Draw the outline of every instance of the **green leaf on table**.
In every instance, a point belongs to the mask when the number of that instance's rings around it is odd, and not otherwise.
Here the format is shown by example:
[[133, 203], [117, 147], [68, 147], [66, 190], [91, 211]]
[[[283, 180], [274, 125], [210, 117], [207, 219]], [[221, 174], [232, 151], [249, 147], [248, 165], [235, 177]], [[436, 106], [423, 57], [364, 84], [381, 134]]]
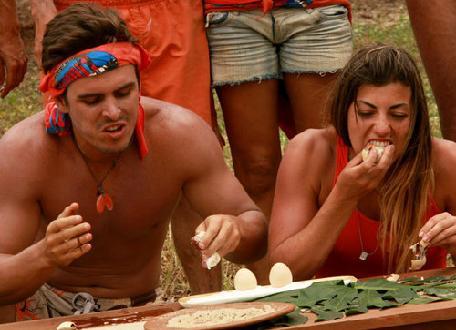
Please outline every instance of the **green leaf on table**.
[[336, 288], [336, 295], [332, 298], [326, 300], [323, 304], [326, 310], [337, 312], [343, 311], [348, 308], [348, 307], [358, 295], [358, 291], [354, 288], [341, 285]]
[[415, 291], [408, 287], [401, 287], [394, 290], [390, 290], [383, 294], [382, 297], [384, 299], [393, 300], [397, 302], [398, 304], [402, 305], [407, 303], [414, 298], [419, 297], [419, 296]]
[[399, 283], [387, 281], [387, 280], [382, 278], [380, 279], [373, 279], [365, 281], [362, 281], [354, 283], [354, 287], [359, 290], [375, 290], [380, 291], [397, 290], [405, 286]]
[[364, 290], [359, 293], [359, 304], [362, 308], [363, 306], [368, 307], [375, 307], [379, 308], [390, 307], [391, 303], [387, 300], [383, 300], [382, 297], [377, 291], [373, 290]]
[[407, 303], [410, 304], [417, 305], [426, 304], [439, 301], [446, 300], [446, 299], [439, 297], [434, 297], [422, 296], [420, 297], [414, 298]]
[[312, 308], [312, 312], [313, 312], [318, 315], [315, 321], [321, 321], [334, 320], [339, 319], [344, 317], [344, 313], [340, 312], [326, 311], [319, 308]]
[[346, 287], [342, 284], [338, 284], [334, 281], [330, 282], [320, 282], [314, 283], [309, 287], [301, 290], [297, 300], [297, 305], [300, 307], [311, 307], [319, 302], [329, 299], [336, 296], [341, 287]]

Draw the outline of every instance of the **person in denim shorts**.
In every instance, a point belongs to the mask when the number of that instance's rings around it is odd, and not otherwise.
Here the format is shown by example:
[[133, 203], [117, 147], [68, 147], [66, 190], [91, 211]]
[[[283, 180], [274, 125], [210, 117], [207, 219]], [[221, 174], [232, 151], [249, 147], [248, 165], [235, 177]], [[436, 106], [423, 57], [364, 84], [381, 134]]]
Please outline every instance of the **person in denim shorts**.
[[[285, 1], [205, 0], [207, 34], [211, 53], [212, 85], [216, 88], [223, 111], [226, 129], [232, 152], [235, 172], [246, 190], [266, 215], [270, 217], [276, 175], [281, 156], [281, 150], [278, 130], [279, 112], [284, 110], [280, 89], [284, 87], [288, 97], [295, 133], [320, 126], [322, 114], [328, 93], [334, 82], [338, 71], [342, 69], [352, 54], [352, 32], [350, 22], [350, 5], [348, 1], [315, 0], [311, 1]], [[260, 283], [267, 283], [268, 267], [264, 261], [250, 266], [255, 273]]]

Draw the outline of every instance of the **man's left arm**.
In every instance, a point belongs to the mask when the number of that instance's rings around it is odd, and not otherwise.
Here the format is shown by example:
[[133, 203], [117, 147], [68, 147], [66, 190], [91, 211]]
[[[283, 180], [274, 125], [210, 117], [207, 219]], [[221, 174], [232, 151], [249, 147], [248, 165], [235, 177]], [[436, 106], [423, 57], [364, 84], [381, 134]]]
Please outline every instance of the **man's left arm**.
[[190, 174], [183, 187], [183, 193], [196, 211], [206, 219], [196, 228], [196, 234], [204, 230], [205, 234], [198, 244], [204, 257], [208, 257], [217, 252], [222, 256], [236, 263], [246, 263], [254, 261], [260, 258], [266, 253], [267, 241], [267, 224], [263, 214], [250, 198], [234, 175], [225, 164], [220, 146], [216, 138], [207, 125], [203, 123], [197, 125], [202, 127], [195, 128], [191, 143], [188, 147], [186, 159], [186, 165]]

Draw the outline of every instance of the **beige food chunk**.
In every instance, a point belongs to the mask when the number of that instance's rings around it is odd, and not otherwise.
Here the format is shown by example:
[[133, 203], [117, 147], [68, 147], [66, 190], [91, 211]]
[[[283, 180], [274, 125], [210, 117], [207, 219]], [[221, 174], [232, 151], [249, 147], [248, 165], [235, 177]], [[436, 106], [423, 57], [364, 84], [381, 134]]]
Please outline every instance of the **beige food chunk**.
[[256, 288], [257, 286], [257, 281], [255, 276], [253, 272], [250, 270], [246, 268], [240, 268], [236, 273], [234, 277], [234, 286], [235, 290], [251, 290]]
[[367, 160], [369, 153], [369, 151], [374, 147], [377, 153], [377, 162], [381, 158], [384, 152], [385, 148], [380, 146], [366, 146], [362, 151], [362, 160], [365, 161]]
[[57, 330], [73, 330], [77, 329], [76, 324], [70, 321], [66, 321], [61, 323], [57, 326]]
[[[220, 261], [221, 261], [221, 257], [219, 253], [215, 252], [215, 253], [205, 260], [203, 262], [203, 267], [204, 267], [210, 270], [211, 269], [217, 266]], [[201, 231], [196, 234], [192, 239], [195, 245], [196, 244], [200, 242], [203, 238], [205, 234], [205, 231]]]
[[271, 269], [270, 271], [269, 278], [272, 287], [276, 287], [277, 288], [282, 287], [289, 284], [293, 282], [293, 276], [291, 270], [283, 263], [275, 263]]
[[399, 274], [390, 274], [390, 275], [387, 279], [387, 281], [393, 282], [397, 282], [399, 280], [400, 276]]
[[412, 259], [411, 262], [410, 270], [420, 270], [426, 263], [426, 258], [424, 255], [423, 259]]

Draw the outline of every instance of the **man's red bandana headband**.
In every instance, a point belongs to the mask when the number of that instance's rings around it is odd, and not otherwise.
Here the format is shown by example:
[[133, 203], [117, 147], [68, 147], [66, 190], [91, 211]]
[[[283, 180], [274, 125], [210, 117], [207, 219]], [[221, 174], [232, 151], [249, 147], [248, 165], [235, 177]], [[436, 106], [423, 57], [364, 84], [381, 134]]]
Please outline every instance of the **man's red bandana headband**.
[[[44, 76], [41, 81], [39, 87], [41, 92], [49, 94], [52, 100], [45, 105], [45, 122], [47, 132], [61, 136], [71, 133], [71, 121], [68, 114], [60, 112], [55, 101], [56, 97], [63, 94], [71, 83], [79, 79], [98, 75], [117, 68], [122, 65], [131, 64], [136, 65], [140, 72], [149, 66], [150, 61], [148, 53], [141, 47], [128, 42], [116, 42], [102, 45], [98, 47], [82, 51], [60, 63]], [[139, 105], [135, 133], [138, 143], [141, 159], [148, 153], [148, 148], [144, 136], [144, 111], [141, 105]]]

